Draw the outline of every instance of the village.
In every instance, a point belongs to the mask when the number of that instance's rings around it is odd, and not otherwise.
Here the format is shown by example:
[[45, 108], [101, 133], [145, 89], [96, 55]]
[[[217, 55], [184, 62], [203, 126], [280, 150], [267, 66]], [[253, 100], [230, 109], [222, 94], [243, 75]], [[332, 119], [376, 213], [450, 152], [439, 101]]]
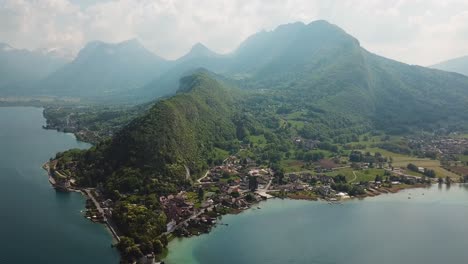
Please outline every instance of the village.
[[[234, 214], [250, 208], [261, 209], [259, 202], [274, 197], [283, 198], [313, 200], [324, 200], [331, 204], [339, 204], [343, 201], [355, 197], [360, 198], [376, 196], [385, 193], [393, 193], [406, 188], [426, 186], [435, 180], [407, 174], [405, 169], [388, 167], [382, 169], [383, 175], [376, 177], [374, 181], [363, 181], [349, 184], [343, 175], [333, 176], [324, 174], [333, 170], [319, 167], [314, 171], [308, 171], [293, 173], [276, 173], [270, 168], [259, 166], [250, 158], [243, 159], [235, 155], [226, 159], [223, 164], [209, 169], [204, 176], [199, 179], [191, 190], [182, 191], [177, 194], [160, 197], [160, 201], [168, 218], [167, 230], [166, 234], [173, 233], [178, 236], [192, 236], [207, 232], [216, 224], [223, 224], [220, 220], [220, 216], [229, 213]], [[358, 167], [368, 167], [368, 163], [352, 164]]]
[[453, 156], [456, 155], [465, 154], [468, 149], [468, 139], [464, 137], [434, 136], [421, 136], [419, 137], [412, 137], [408, 139], [408, 146], [426, 156], [431, 156], [431, 154], [433, 159], [438, 156], [443, 159], [453, 159]]
[[[159, 203], [167, 218], [166, 232], [161, 235], [166, 236], [170, 235], [187, 237], [194, 236], [209, 232], [214, 225], [222, 225], [222, 215], [229, 214], [236, 214], [250, 208], [257, 210], [261, 209], [259, 202], [271, 198], [282, 198], [325, 201], [332, 205], [342, 203], [345, 199], [370, 197], [386, 193], [392, 193], [404, 188], [421, 187], [436, 181], [424, 177], [407, 174], [405, 168], [392, 168], [390, 163], [383, 162], [376, 164], [382, 174], [368, 181], [359, 181], [346, 179], [340, 172], [344, 169], [355, 171], [365, 170], [374, 165], [363, 160], [356, 162], [351, 162], [352, 156], [345, 158], [349, 161], [344, 164], [336, 164], [331, 160], [321, 160], [315, 163], [314, 169], [305, 171], [284, 173], [256, 163], [253, 159], [235, 154], [228, 157], [219, 165], [214, 166], [207, 170], [203, 176], [193, 182], [192, 187], [173, 194], [159, 197]], [[56, 189], [62, 191], [80, 191], [88, 197], [87, 204], [84, 216], [94, 222], [99, 222], [105, 224], [114, 236], [115, 240], [119, 240], [118, 230], [112, 221], [113, 201], [105, 197], [99, 188], [88, 188], [82, 189], [75, 187], [74, 178], [56, 166], [56, 161], [52, 160], [43, 167], [49, 171], [49, 180]]]

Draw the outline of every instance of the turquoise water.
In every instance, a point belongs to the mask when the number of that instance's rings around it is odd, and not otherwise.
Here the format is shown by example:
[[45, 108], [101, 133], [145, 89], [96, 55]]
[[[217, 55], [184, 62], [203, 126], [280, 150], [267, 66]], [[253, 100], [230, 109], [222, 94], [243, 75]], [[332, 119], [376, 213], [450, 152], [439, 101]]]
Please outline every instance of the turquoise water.
[[170, 252], [165, 262], [171, 264], [215, 264], [220, 263], [229, 264], [240, 263], [283, 264], [287, 263], [310, 264], [372, 264], [377, 263], [386, 264], [403, 263], [411, 264], [468, 263], [468, 226], [468, 186], [454, 185], [449, 189], [435, 185], [427, 189], [414, 189], [377, 197], [348, 201], [341, 205], [332, 205], [322, 202], [283, 200], [271, 200], [260, 204], [261, 209], [249, 210], [238, 215], [223, 216], [222, 222], [229, 225], [216, 227], [210, 234], [187, 239], [175, 239], [170, 244]]
[[112, 240], [111, 236], [102, 225], [94, 224], [87, 220], [81, 215], [80, 210], [84, 209], [85, 198], [77, 193], [59, 193], [52, 189], [48, 182], [46, 172], [41, 168], [42, 164], [57, 152], [73, 148], [89, 148], [88, 144], [76, 141], [74, 135], [41, 129], [45, 122], [40, 108], [20, 107], [0, 107], [0, 236], [0, 263], [107, 263], [119, 263], [118, 253], [110, 247]]

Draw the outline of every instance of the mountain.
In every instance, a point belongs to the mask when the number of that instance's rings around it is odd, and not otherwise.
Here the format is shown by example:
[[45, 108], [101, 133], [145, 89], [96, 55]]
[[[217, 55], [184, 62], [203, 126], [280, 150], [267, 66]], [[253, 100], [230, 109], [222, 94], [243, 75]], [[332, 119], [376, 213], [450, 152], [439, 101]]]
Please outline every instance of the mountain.
[[225, 56], [217, 54], [209, 49], [201, 43], [196, 43], [188, 53], [173, 62], [170, 68], [166, 72], [145, 85], [139, 89], [135, 90], [135, 96], [141, 100], [148, 100], [148, 98], [152, 99], [163, 96], [168, 96], [174, 94], [178, 88], [180, 78], [191, 74], [201, 68], [211, 69], [209, 70], [217, 69], [216, 72], [223, 72], [223, 69], [227, 67], [226, 58]]
[[449, 60], [430, 66], [432, 68], [438, 69], [446, 71], [455, 72], [468, 76], [468, 56], [465, 56], [461, 57]]
[[283, 98], [284, 102], [276, 102], [292, 104], [290, 107], [299, 112], [303, 109], [312, 109], [340, 119], [344, 122], [356, 124], [363, 129], [362, 124], [368, 124], [364, 127], [374, 126], [395, 132], [402, 132], [412, 127], [422, 126], [427, 129], [439, 126], [456, 125], [455, 120], [464, 119], [468, 110], [466, 106], [468, 95], [468, 79], [460, 75], [422, 67], [409, 65], [395, 61], [370, 53], [360, 46], [360, 42], [340, 28], [320, 19], [309, 24], [297, 23], [282, 25], [272, 31], [263, 31], [248, 38], [233, 53], [223, 56], [199, 56], [191, 60], [181, 60], [163, 76], [144, 87], [146, 95], [164, 88], [166, 94], [172, 94], [177, 88], [179, 78], [190, 73], [191, 69], [202, 67], [232, 79], [241, 88], [253, 91], [265, 91]]
[[31, 51], [23, 49], [17, 49], [5, 43], [0, 43], [0, 95], [26, 95], [31, 92], [33, 84], [50, 74], [65, 64], [67, 61], [51, 52]]
[[101, 42], [92, 42], [88, 44], [82, 49], [74, 60], [40, 82], [38, 86], [40, 90], [43, 94], [50, 94], [60, 96], [67, 96], [89, 98], [107, 98], [124, 93], [131, 94], [132, 90], [141, 86], [158, 76], [168, 68], [171, 63], [155, 55], [146, 49], [136, 40], [130, 40], [124, 42], [113, 44]]
[[220, 57], [222, 56], [214, 52], [209, 49], [204, 45], [200, 43], [196, 43], [191, 49], [188, 53], [178, 59], [177, 58], [177, 63], [179, 63], [197, 59], [198, 58], [213, 58]]
[[[195, 49], [194, 54], [175, 62], [173, 67], [151, 84], [134, 92], [174, 92], [174, 96], [156, 101], [150, 109], [125, 126], [110, 139], [99, 143], [89, 150], [76, 150], [58, 154], [58, 167], [72, 170], [80, 186], [101, 186], [105, 196], [115, 201], [113, 217], [120, 230], [134, 242], [120, 246], [122, 256], [130, 261], [142, 253], [129, 254], [135, 244], [144, 245], [165, 231], [166, 220], [157, 197], [182, 191], [188, 191], [196, 195], [197, 187], [192, 186], [192, 181], [202, 175], [209, 168], [221, 163], [229, 154], [238, 153], [244, 163], [251, 158], [260, 166], [271, 167], [275, 172], [275, 181], [282, 182], [284, 163], [292, 160], [304, 165], [325, 158], [325, 151], [332, 153], [328, 157], [343, 155], [343, 149], [365, 133], [411, 133], [415, 131], [468, 131], [468, 76], [401, 63], [370, 53], [361, 47], [359, 41], [338, 27], [325, 21], [318, 21], [307, 24], [298, 23], [281, 26], [270, 32], [261, 32], [249, 38], [234, 53], [223, 56], [215, 56], [200, 46]], [[224, 184], [228, 185], [231, 175], [223, 173], [221, 184], [209, 192], [218, 193]], [[310, 150], [303, 142], [320, 142], [315, 146], [321, 150]], [[199, 71], [199, 66], [209, 69]]]
[[186, 167], [192, 173], [198, 174], [207, 168], [207, 157], [215, 156], [214, 149], [218, 147], [225, 148], [224, 144], [236, 139], [236, 130], [233, 121], [234, 95], [226, 90], [219, 82], [210, 77], [208, 73], [200, 72], [182, 79], [178, 93], [173, 97], [156, 102], [150, 110], [126, 126], [109, 141], [97, 145], [96, 149], [90, 151], [93, 161], [80, 163], [82, 173], [79, 184], [92, 185], [102, 181], [112, 174], [115, 178], [111, 186], [107, 186], [110, 190], [119, 189], [124, 192], [133, 190], [133, 186], [121, 185], [133, 179], [126, 179], [129, 167], [139, 177], [154, 177], [167, 183], [164, 187], [155, 187], [162, 189], [166, 188], [173, 189], [191, 178], [186, 178]]

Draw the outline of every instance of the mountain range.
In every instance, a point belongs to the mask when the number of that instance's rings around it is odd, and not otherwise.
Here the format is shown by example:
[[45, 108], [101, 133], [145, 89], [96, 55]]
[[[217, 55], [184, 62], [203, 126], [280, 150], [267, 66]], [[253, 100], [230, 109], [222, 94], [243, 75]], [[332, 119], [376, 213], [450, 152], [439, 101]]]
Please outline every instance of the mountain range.
[[120, 43], [112, 44], [97, 41], [89, 43], [86, 47], [82, 49], [74, 60], [50, 75], [38, 83], [38, 91], [42, 94], [85, 98], [102, 97], [110, 96], [123, 93], [131, 93], [133, 90], [142, 86], [151, 80], [157, 77], [169, 67], [170, 63], [162, 58], [155, 55], [146, 49], [136, 40], [131, 40]]
[[[173, 97], [157, 101], [152, 108], [125, 126], [111, 139], [100, 143], [86, 154], [82, 167], [81, 182], [90, 186], [106, 180], [110, 191], [115, 189], [126, 192], [135, 188], [139, 184], [129, 186], [128, 182], [148, 181], [153, 180], [167, 185], [156, 187], [163, 191], [172, 190], [189, 179], [184, 176], [186, 171], [198, 175], [211, 163], [219, 158], [215, 153], [231, 152], [239, 148], [239, 142], [250, 142], [250, 135], [265, 137], [267, 145], [258, 156], [275, 163], [275, 155], [291, 148], [291, 139], [298, 136], [308, 139], [345, 144], [368, 131], [383, 130], [389, 133], [407, 133], [412, 131], [445, 129], [457, 131], [468, 128], [466, 117], [468, 113], [468, 77], [458, 74], [401, 63], [372, 54], [361, 47], [359, 41], [336, 26], [324, 21], [317, 21], [307, 25], [298, 23], [281, 26], [271, 32], [261, 32], [249, 38], [231, 55], [218, 55], [211, 52], [201, 45], [197, 45], [189, 54], [174, 62], [172, 68], [153, 83], [153, 90], [164, 80], [168, 85], [177, 85], [171, 79], [192, 70], [188, 76], [177, 79], [178, 89]], [[195, 71], [190, 67], [206, 67]], [[150, 85], [141, 89], [150, 89]]]
[[[325, 21], [316, 21], [308, 24], [298, 23], [283, 25], [272, 31], [264, 31], [251, 36], [232, 53], [223, 55], [214, 53], [201, 44], [196, 44], [188, 54], [175, 61], [167, 61], [150, 55], [137, 43], [111, 44], [91, 43], [71, 62], [47, 78], [49, 83], [40, 88], [52, 92], [86, 97], [103, 96], [137, 101], [154, 100], [151, 107], [146, 108], [127, 124], [120, 126], [113, 136], [99, 142], [89, 150], [72, 150], [56, 155], [57, 167], [69, 168], [79, 186], [99, 187], [105, 197], [115, 202], [111, 216], [120, 230], [132, 244], [119, 244], [123, 258], [130, 262], [142, 254], [136, 243], [142, 247], [166, 231], [166, 216], [162, 212], [159, 197], [194, 189], [192, 183], [209, 169], [220, 164], [232, 153], [237, 153], [246, 164], [250, 158], [259, 165], [271, 168], [275, 173], [275, 180], [282, 181], [284, 161], [292, 160], [306, 163], [324, 158], [323, 150], [330, 152], [329, 158], [347, 154], [361, 135], [406, 134], [423, 131], [437, 132], [468, 131], [468, 77], [460, 74], [405, 64], [376, 55], [362, 48], [358, 40], [338, 27]], [[134, 69], [141, 60], [133, 60], [138, 52], [148, 57], [147, 64], [155, 63], [153, 74], [144, 75], [136, 81], [121, 83], [137, 75]], [[312, 150], [301, 142], [317, 143], [320, 150]], [[212, 193], [219, 192], [221, 187], [216, 187]], [[228, 173], [225, 184], [229, 184]]]
[[462, 57], [456, 58], [449, 60], [430, 66], [432, 68], [438, 69], [446, 71], [459, 73], [468, 76], [468, 56], [464, 56]]
[[44, 78], [66, 64], [67, 60], [57, 55], [53, 52], [35, 51], [31, 51], [23, 49], [17, 49], [5, 43], [0, 43], [0, 96], [10, 95], [25, 95], [34, 91], [33, 89], [37, 82]]
[[[210, 50], [201, 43], [197, 43], [187, 54], [176, 60], [171, 61], [163, 59], [149, 51], [136, 40], [131, 40], [113, 44], [96, 41], [90, 43], [80, 51], [74, 60], [68, 63], [51, 56], [43, 56], [40, 62], [30, 54], [31, 59], [22, 59], [19, 55], [3, 61], [12, 61], [3, 66], [0, 62], [0, 76], [5, 76], [0, 83], [0, 95], [7, 95], [16, 90], [29, 95], [45, 95], [104, 100], [111, 102], [147, 102], [162, 96], [169, 96], [175, 93], [179, 86], [180, 77], [191, 74], [196, 69], [203, 68], [228, 78], [237, 86], [247, 89], [268, 89], [277, 91], [285, 88], [294, 90], [298, 93], [308, 93], [307, 98], [320, 107], [339, 107], [349, 111], [367, 112], [367, 116], [375, 116], [376, 112], [384, 113], [388, 118], [392, 118], [386, 106], [383, 110], [380, 106], [392, 100], [410, 100], [415, 97], [417, 101], [425, 96], [438, 91], [435, 86], [442, 82], [451, 87], [438, 97], [462, 101], [465, 97], [449, 97], [452, 92], [467, 94], [460, 81], [464, 78], [439, 71], [435, 71], [421, 67], [408, 65], [380, 57], [365, 50], [360, 46], [359, 41], [336, 26], [324, 21], [315, 21], [308, 24], [300, 22], [278, 26], [274, 31], [263, 31], [249, 37], [233, 52], [221, 55]], [[458, 59], [446, 64], [439, 64], [438, 68], [456, 71], [454, 67], [442, 65], [458, 65], [459, 72], [463, 73], [463, 59]], [[434, 81], [420, 83], [416, 81], [422, 78], [430, 78]], [[28, 54], [27, 50], [5, 54]], [[403, 86], [407, 97], [399, 97]], [[1, 50], [13, 49], [3, 43]]]

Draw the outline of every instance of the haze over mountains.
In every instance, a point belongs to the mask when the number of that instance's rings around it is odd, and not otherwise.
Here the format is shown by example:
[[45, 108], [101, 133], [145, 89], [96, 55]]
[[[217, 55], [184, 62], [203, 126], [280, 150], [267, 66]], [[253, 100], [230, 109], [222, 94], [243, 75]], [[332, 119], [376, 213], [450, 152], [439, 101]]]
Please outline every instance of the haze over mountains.
[[45, 94], [61, 96], [82, 97], [99, 97], [117, 94], [123, 92], [130, 92], [134, 89], [140, 87], [154, 78], [158, 76], [169, 67], [170, 63], [147, 50], [136, 40], [131, 40], [116, 44], [110, 44], [97, 41], [89, 43], [86, 47], [82, 49], [74, 60], [46, 78], [39, 83], [39, 91]]
[[[231, 84], [244, 89], [257, 90], [266, 90], [283, 96], [287, 91], [287, 99], [296, 104], [309, 105], [319, 109], [342, 114], [352, 119], [359, 118], [362, 122], [372, 121], [383, 126], [399, 121], [400, 124], [410, 124], [418, 118], [431, 122], [451, 113], [450, 118], [466, 111], [465, 107], [468, 95], [468, 78], [460, 75], [401, 63], [378, 56], [367, 51], [360, 46], [359, 41], [336, 26], [324, 21], [315, 21], [308, 24], [296, 23], [282, 25], [272, 31], [263, 31], [253, 35], [244, 41], [236, 50], [229, 54], [221, 55], [211, 51], [201, 44], [196, 44], [189, 53], [174, 61], [168, 61], [150, 52], [135, 40], [114, 44], [99, 42], [92, 42], [82, 49], [75, 59], [36, 83], [33, 89], [27, 90], [33, 95], [63, 96], [124, 102], [142, 102], [173, 94], [178, 90], [180, 78], [200, 68], [204, 68], [230, 80]], [[400, 115], [410, 110], [414, 115]], [[38, 77], [44, 77], [47, 72]]]
[[465, 56], [457, 58], [438, 63], [430, 67], [433, 68], [451, 72], [455, 72], [468, 76], [468, 56]]
[[21, 49], [17, 49], [5, 43], [0, 43], [0, 96], [11, 95], [16, 95], [31, 91], [31, 88], [40, 80], [44, 78], [66, 64], [67, 60], [61, 57], [56, 55], [53, 51], [49, 52], [39, 51], [30, 51]]
[[[353, 137], [375, 130], [382, 130], [389, 133], [401, 133], [424, 130], [435, 131], [440, 129], [458, 131], [467, 127], [466, 117], [468, 113], [468, 77], [458, 74], [401, 63], [372, 54], [361, 47], [359, 41], [339, 28], [324, 21], [317, 21], [306, 25], [298, 23], [281, 26], [271, 32], [261, 32], [249, 38], [233, 54], [217, 55], [201, 45], [195, 46], [189, 54], [174, 62], [172, 68], [144, 87], [133, 92], [153, 92], [155, 96], [163, 86], [166, 93], [178, 93], [170, 98], [157, 101], [153, 107], [124, 127], [109, 141], [102, 142], [80, 158], [81, 182], [91, 185], [107, 181], [112, 183], [109, 188], [125, 192], [134, 189], [141, 189], [136, 186], [129, 187], [121, 183], [153, 180], [167, 185], [155, 184], [154, 188], [166, 192], [184, 184], [186, 168], [196, 174], [202, 173], [209, 166], [209, 160], [216, 160], [220, 149], [228, 152], [235, 148], [250, 135], [262, 136], [269, 139], [273, 151], [262, 155], [266, 160], [287, 147], [293, 137], [300, 136], [304, 138], [345, 144], [351, 142]], [[203, 67], [216, 73], [193, 70], [194, 67]], [[196, 72], [181, 79], [190, 70]], [[227, 84], [241, 89], [229, 88]]]

